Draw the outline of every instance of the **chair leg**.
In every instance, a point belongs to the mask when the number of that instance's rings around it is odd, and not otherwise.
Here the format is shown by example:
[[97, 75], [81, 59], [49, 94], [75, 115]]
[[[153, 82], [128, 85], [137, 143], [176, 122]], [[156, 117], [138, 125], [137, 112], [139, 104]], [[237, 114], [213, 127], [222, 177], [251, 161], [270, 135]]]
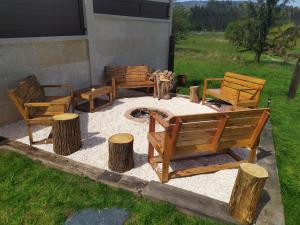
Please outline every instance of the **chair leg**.
[[33, 140], [32, 127], [31, 125], [27, 125], [29, 138], [30, 146], [33, 144]]
[[169, 179], [169, 168], [170, 160], [168, 159], [164, 159], [163, 162], [162, 167], [162, 171], [161, 182], [163, 183], [167, 183]]
[[257, 149], [256, 147], [250, 150], [252, 151], [249, 152], [249, 156], [248, 159], [249, 163], [255, 163], [256, 159], [256, 155]]
[[150, 162], [150, 159], [154, 157], [154, 148], [150, 142], [149, 141], [148, 148], [148, 162]]

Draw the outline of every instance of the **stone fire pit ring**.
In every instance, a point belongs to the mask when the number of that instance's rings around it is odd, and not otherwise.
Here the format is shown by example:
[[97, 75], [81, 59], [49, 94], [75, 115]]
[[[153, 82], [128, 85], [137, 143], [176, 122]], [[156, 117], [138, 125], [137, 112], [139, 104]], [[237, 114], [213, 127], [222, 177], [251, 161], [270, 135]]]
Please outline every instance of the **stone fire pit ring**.
[[124, 116], [130, 120], [142, 123], [149, 122], [149, 113], [151, 112], [155, 112], [164, 119], [168, 120], [174, 115], [170, 112], [169, 111], [157, 108], [149, 107], [135, 107], [137, 108], [133, 108], [129, 109], [126, 111]]

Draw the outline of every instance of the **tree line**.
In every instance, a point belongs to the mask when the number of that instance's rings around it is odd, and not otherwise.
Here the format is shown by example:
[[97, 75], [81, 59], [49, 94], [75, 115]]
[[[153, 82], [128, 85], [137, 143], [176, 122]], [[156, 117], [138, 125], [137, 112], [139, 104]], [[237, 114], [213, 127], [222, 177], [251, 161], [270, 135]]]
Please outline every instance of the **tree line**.
[[[185, 30], [202, 31], [212, 31], [221, 32], [225, 31], [227, 27], [230, 23], [238, 20], [242, 18], [247, 14], [248, 9], [248, 2], [243, 3], [241, 2], [227, 1], [223, 1], [209, 0], [206, 5], [195, 5], [191, 7], [185, 7], [182, 5], [176, 5], [174, 8], [174, 12], [182, 18], [184, 24], [181, 24]], [[286, 19], [287, 17], [300, 28], [300, 8], [288, 6], [284, 6], [282, 9], [282, 14]]]

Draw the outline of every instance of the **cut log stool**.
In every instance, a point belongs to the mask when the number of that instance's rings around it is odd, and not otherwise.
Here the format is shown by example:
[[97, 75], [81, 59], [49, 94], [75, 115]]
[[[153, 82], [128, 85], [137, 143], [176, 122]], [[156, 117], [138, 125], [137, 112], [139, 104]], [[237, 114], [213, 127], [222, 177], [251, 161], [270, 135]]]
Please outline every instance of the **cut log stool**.
[[261, 194], [266, 181], [268, 177], [268, 172], [263, 168], [255, 164], [247, 163], [241, 163], [235, 183], [231, 196], [229, 207], [230, 214], [242, 224], [245, 225], [249, 225], [255, 220], [256, 216], [257, 205], [260, 199]]
[[80, 123], [79, 116], [78, 114], [70, 113], [63, 113], [65, 114], [61, 114], [53, 116], [53, 148], [54, 152], [60, 155], [69, 155], [77, 151], [81, 148], [82, 145], [80, 129]]
[[108, 165], [110, 170], [121, 173], [128, 171], [134, 167], [133, 150], [133, 145], [134, 137], [130, 134], [125, 133], [121, 133], [119, 134], [113, 135], [113, 136], [109, 138], [109, 160]]
[[194, 103], [199, 103], [199, 86], [192, 86], [188, 89], [190, 89], [190, 101]]

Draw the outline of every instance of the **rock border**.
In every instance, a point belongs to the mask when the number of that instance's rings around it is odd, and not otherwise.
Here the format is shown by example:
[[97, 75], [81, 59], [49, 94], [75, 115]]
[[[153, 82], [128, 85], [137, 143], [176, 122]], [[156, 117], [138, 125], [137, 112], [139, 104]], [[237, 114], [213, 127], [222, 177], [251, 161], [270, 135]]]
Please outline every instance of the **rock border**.
[[[231, 217], [228, 210], [229, 204], [224, 202], [201, 195], [182, 189], [172, 186], [154, 181], [149, 182], [138, 178], [101, 169], [81, 163], [53, 153], [47, 152], [32, 146], [27, 145], [23, 143], [11, 140], [0, 143], [0, 151], [7, 150], [16, 152], [38, 161], [49, 167], [58, 169], [70, 173], [75, 174], [89, 178], [97, 182], [103, 183], [113, 187], [123, 189], [132, 192], [141, 197], [147, 198], [158, 201], [165, 201], [174, 204], [179, 211], [189, 214], [211, 218], [223, 223], [231, 223], [238, 224], [238, 222]], [[269, 171], [269, 178], [266, 183], [262, 197], [258, 209], [258, 216], [255, 225], [284, 225], [285, 223], [279, 180], [272, 134], [272, 127], [269, 121], [262, 133], [257, 156], [257, 163], [265, 168]]]

